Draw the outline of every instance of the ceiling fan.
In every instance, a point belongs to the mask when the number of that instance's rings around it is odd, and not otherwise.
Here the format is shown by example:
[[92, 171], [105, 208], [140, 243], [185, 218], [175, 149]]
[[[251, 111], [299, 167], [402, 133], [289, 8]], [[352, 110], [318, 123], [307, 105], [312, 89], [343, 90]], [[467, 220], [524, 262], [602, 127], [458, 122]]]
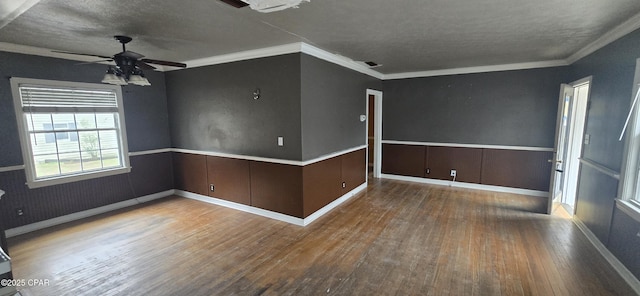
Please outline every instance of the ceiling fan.
[[246, 6], [250, 6], [254, 10], [265, 13], [277, 11], [282, 10], [289, 8], [297, 8], [301, 2], [310, 2], [310, 0], [219, 0], [230, 5], [237, 8], [241, 8]]
[[149, 81], [145, 78], [142, 70], [152, 70], [157, 68], [149, 64], [161, 65], [175, 67], [185, 68], [187, 65], [183, 63], [150, 59], [144, 58], [144, 55], [131, 51], [126, 50], [126, 44], [133, 40], [129, 36], [117, 35], [113, 37], [122, 44], [122, 52], [116, 54], [110, 57], [101, 55], [61, 51], [53, 50], [53, 52], [77, 55], [97, 57], [104, 59], [96, 62], [114, 62], [116, 66], [109, 66], [109, 67], [102, 82], [105, 83], [120, 85], [134, 84], [143, 86], [150, 85]]

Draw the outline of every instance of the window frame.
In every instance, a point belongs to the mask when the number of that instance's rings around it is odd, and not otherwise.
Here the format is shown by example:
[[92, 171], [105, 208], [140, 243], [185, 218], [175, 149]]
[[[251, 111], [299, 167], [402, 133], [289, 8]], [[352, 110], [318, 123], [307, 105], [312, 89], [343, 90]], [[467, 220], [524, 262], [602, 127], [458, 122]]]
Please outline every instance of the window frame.
[[[114, 85], [51, 80], [11, 77], [10, 82], [23, 159], [26, 178], [26, 185], [30, 188], [37, 188], [103, 177], [126, 173], [131, 171], [127, 138], [121, 85]], [[20, 90], [21, 85], [31, 85], [68, 88], [104, 90], [110, 90], [115, 92], [117, 101], [117, 107], [118, 121], [119, 141], [120, 145], [119, 149], [122, 156], [122, 166], [113, 168], [105, 168], [73, 174], [40, 178], [36, 177], [35, 165], [26, 115], [28, 113], [23, 110], [21, 95]], [[62, 111], [59, 113], [72, 113], [74, 112]], [[57, 112], [49, 112], [52, 114]]]
[[[623, 160], [619, 183], [619, 198], [616, 203], [618, 207], [636, 220], [640, 221], [640, 145], [640, 111], [638, 110], [640, 106], [636, 105], [634, 110], [630, 110], [631, 114], [627, 129], [622, 136], [626, 139], [624, 147]], [[637, 59], [635, 75], [632, 90], [631, 103], [634, 100], [637, 93], [640, 89], [640, 59]]]

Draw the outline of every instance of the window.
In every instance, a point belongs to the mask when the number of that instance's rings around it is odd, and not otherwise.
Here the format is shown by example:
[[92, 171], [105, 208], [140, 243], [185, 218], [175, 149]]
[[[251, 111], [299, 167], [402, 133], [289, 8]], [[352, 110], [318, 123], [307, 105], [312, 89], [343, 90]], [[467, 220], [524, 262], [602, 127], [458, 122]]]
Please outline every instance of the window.
[[620, 186], [619, 191], [621, 192], [620, 196], [621, 200], [617, 203], [620, 209], [624, 211], [632, 217], [640, 221], [640, 112], [638, 102], [640, 95], [640, 59], [638, 59], [636, 65], [636, 72], [634, 80], [632, 103], [619, 140], [626, 139], [625, 151], [622, 172], [621, 170]]
[[28, 186], [32, 188], [64, 183], [127, 172], [130, 172], [120, 86], [17, 78], [11, 78], [11, 82], [18, 125], [21, 135], [21, 142]]

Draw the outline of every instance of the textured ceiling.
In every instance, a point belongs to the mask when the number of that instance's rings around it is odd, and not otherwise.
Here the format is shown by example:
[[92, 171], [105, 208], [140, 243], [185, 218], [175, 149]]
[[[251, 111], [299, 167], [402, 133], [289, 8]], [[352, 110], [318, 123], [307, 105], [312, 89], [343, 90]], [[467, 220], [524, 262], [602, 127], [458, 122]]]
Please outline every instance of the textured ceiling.
[[640, 0], [603, 1], [599, 0], [539, 0], [535, 1], [505, 0], [460, 1], [444, 0], [315, 0], [301, 4], [300, 8], [265, 14], [253, 11], [248, 7], [237, 9], [215, 0], [176, 1], [172, 0], [84, 0], [31, 0], [31, 6], [23, 13], [9, 20], [0, 20], [0, 42], [51, 49], [90, 53], [110, 56], [120, 50], [119, 44], [112, 39], [112, 35], [128, 35], [134, 38], [127, 48], [155, 59], [185, 61], [297, 42], [305, 42], [321, 49], [359, 61], [374, 61], [384, 66], [375, 69], [383, 74], [566, 59], [612, 29], [640, 13]]

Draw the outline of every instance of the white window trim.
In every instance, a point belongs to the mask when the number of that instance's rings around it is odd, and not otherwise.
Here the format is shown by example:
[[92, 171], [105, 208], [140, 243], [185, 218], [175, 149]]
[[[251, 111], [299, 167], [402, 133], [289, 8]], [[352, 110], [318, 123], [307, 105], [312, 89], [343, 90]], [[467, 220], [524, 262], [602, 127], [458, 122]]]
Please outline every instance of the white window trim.
[[[17, 124], [20, 136], [20, 140], [23, 159], [25, 165], [26, 183], [29, 188], [37, 188], [103, 177], [125, 173], [129, 173], [131, 170], [129, 158], [124, 111], [121, 86], [115, 85], [62, 81], [36, 79], [12, 77], [10, 80]], [[19, 88], [23, 84], [27, 84], [75, 88], [96, 89], [108, 89], [116, 92], [120, 127], [120, 138], [123, 167], [98, 170], [74, 175], [54, 177], [43, 179], [36, 179], [32, 154], [32, 149], [29, 140], [27, 130], [27, 124], [22, 107]]]
[[[617, 203], [618, 207], [637, 221], [640, 221], [640, 200], [635, 198], [640, 192], [636, 192], [638, 189], [638, 181], [640, 165], [640, 118], [639, 106], [635, 106], [631, 117], [626, 131], [624, 135], [625, 142], [624, 155], [619, 186], [620, 197]], [[631, 100], [633, 101], [640, 88], [640, 59], [636, 59], [636, 68]]]

